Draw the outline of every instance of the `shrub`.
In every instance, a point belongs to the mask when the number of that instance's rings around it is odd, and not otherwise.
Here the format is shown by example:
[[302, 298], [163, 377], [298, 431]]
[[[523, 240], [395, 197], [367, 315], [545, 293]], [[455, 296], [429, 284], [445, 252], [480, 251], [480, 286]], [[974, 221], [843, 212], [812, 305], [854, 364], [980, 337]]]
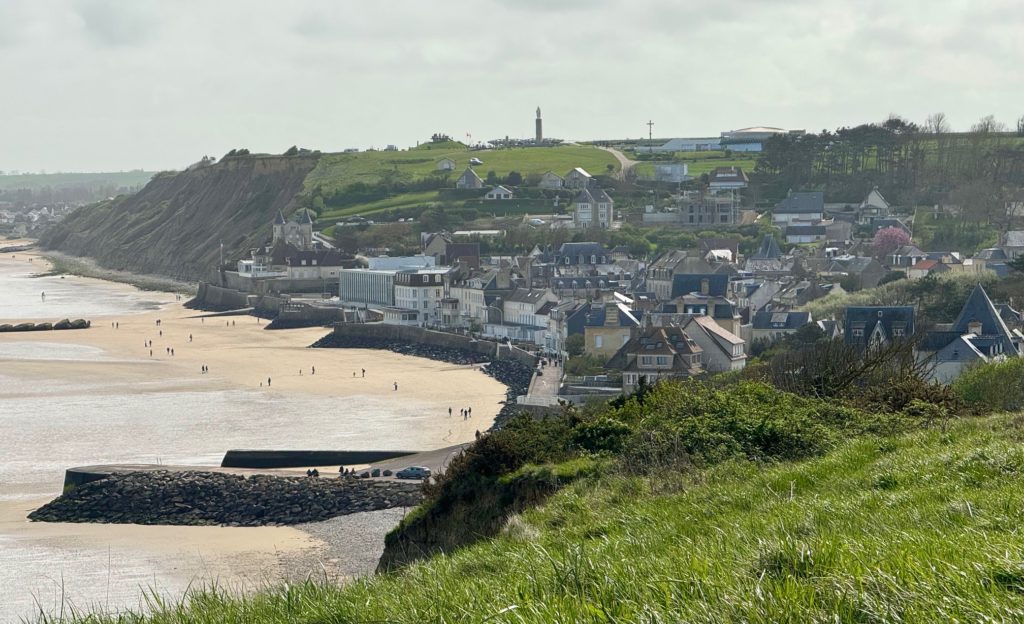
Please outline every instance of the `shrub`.
[[961, 400], [972, 407], [986, 411], [1012, 411], [1024, 409], [1024, 359], [1014, 358], [1003, 361], [979, 365], [970, 369], [960, 376], [952, 385], [952, 389]]

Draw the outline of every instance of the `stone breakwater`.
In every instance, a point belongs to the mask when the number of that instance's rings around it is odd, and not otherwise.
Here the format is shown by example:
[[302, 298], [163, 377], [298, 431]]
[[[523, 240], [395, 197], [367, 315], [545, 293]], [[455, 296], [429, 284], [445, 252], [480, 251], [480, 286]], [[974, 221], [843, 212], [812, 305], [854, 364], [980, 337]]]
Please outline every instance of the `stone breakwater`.
[[11, 332], [44, 331], [57, 330], [84, 329], [91, 327], [91, 322], [87, 320], [79, 319], [72, 321], [68, 319], [64, 319], [55, 323], [44, 322], [42, 323], [34, 323], [28, 322], [15, 325], [7, 324], [0, 324], [0, 333]]
[[501, 359], [495, 360], [483, 354], [462, 349], [391, 340], [367, 336], [343, 336], [333, 333], [310, 345], [315, 348], [350, 348], [386, 350], [403, 355], [409, 355], [459, 365], [467, 365], [480, 364], [483, 372], [506, 386], [506, 402], [496, 417], [492, 429], [497, 429], [504, 425], [508, 419], [520, 411], [516, 404], [516, 396], [527, 394], [533, 373], [533, 368], [517, 361]]
[[247, 476], [209, 472], [144, 471], [113, 474], [106, 478], [77, 487], [30, 514], [32, 521], [167, 525], [277, 526], [321, 521], [346, 514], [418, 505], [423, 497], [421, 483], [347, 478], [282, 477], [267, 475]]

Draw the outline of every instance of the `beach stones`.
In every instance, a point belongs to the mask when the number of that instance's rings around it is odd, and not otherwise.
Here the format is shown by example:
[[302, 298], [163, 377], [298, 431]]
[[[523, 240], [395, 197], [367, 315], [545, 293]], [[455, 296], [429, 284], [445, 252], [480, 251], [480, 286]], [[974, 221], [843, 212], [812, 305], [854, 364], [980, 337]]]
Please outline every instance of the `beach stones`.
[[190, 471], [184, 472], [152, 471], [146, 472], [116, 473], [108, 477], [75, 488], [28, 515], [32, 521], [69, 522], [125, 523], [156, 525], [213, 525], [248, 526], [286, 525], [320, 521], [352, 513], [418, 505], [423, 498], [421, 484], [406, 482], [255, 475], [248, 477], [223, 473]]
[[54, 324], [48, 322], [36, 323], [27, 322], [15, 325], [7, 324], [0, 324], [0, 333], [9, 332], [43, 331], [73, 329], [84, 329], [91, 326], [91, 322], [83, 319], [78, 319], [74, 321], [64, 319]]

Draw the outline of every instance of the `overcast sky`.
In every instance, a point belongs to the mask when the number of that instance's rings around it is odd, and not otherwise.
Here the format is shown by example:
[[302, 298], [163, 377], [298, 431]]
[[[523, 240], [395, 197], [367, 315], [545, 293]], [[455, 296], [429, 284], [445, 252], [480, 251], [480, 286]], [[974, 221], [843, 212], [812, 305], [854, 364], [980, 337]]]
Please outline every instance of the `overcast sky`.
[[0, 0], [0, 170], [84, 171], [180, 168], [208, 153], [219, 157], [233, 147], [280, 153], [293, 144], [321, 150], [412, 145], [438, 131], [475, 140], [532, 136], [535, 107], [542, 106], [548, 136], [577, 140], [645, 136], [647, 119], [655, 121], [655, 136], [716, 136], [722, 131], [756, 124], [817, 130], [883, 119], [893, 112], [918, 122], [937, 110], [945, 112], [955, 128], [965, 128], [989, 112], [1010, 125], [1024, 112], [1024, 15], [1017, 0], [473, 0]]

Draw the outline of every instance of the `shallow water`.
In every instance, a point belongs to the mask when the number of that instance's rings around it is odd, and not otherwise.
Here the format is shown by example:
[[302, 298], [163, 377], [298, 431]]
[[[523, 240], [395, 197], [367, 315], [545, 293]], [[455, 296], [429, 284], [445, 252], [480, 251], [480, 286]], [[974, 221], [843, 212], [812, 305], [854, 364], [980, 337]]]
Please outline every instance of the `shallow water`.
[[[68, 343], [30, 342], [9, 334], [0, 339], [0, 511], [8, 511], [6, 525], [0, 516], [0, 622], [17, 621], [35, 611], [37, 603], [50, 611], [64, 600], [80, 607], [99, 605], [114, 609], [141, 604], [143, 588], [155, 588], [164, 595], [179, 596], [193, 580], [227, 579], [250, 586], [275, 580], [277, 558], [255, 559], [253, 553], [225, 554], [152, 547], [152, 539], [180, 528], [145, 527], [148, 543], [126, 541], [123, 536], [140, 528], [26, 524], [21, 521], [36, 501], [59, 494], [67, 467], [107, 463], [219, 464], [225, 450], [232, 448], [420, 448], [417, 424], [430, 412], [415, 400], [352, 395], [340, 398], [227, 388], [211, 379], [151, 379], [139, 373], [135, 379], [106, 379], [102, 375], [72, 376], [62, 373], [75, 361], [145, 368], [153, 362], [115, 357], [99, 348], [73, 344], [74, 332], [68, 331]], [[94, 280], [30, 278], [31, 270], [0, 265], [0, 317], [47, 320], [142, 312], [158, 308], [158, 296]], [[226, 536], [259, 536], [262, 529], [212, 529]], [[42, 289], [47, 292], [46, 303], [37, 300]]]
[[58, 276], [35, 277], [43, 267], [33, 263], [16, 261], [0, 263], [0, 319], [22, 319], [40, 322], [53, 322], [66, 318], [72, 319], [145, 312], [159, 309], [160, 298], [154, 294], [103, 283], [95, 280], [73, 276], [62, 278]]

